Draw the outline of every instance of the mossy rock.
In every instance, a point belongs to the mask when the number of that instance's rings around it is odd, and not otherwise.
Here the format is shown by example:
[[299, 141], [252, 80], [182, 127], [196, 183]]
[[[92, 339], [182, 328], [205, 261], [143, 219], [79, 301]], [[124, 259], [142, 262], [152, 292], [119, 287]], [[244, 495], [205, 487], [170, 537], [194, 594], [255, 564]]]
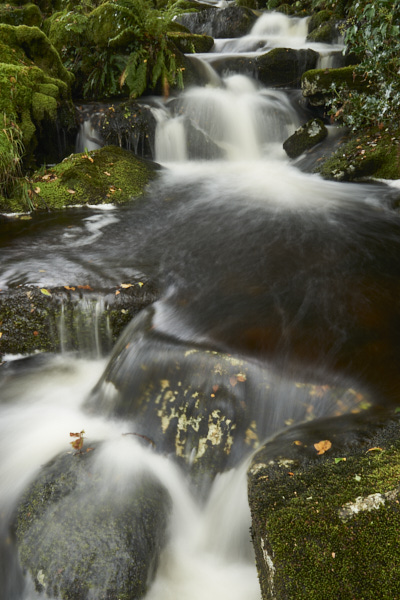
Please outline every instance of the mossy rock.
[[[107, 445], [92, 444], [91, 451], [76, 455], [70, 452], [61, 454], [41, 468], [35, 480], [24, 494], [19, 504], [15, 528], [20, 560], [24, 572], [31, 575], [37, 591], [65, 600], [75, 599], [88, 600], [93, 597], [123, 600], [143, 597], [155, 573], [160, 552], [167, 539], [167, 528], [171, 502], [169, 494], [154, 476], [141, 470], [140, 464], [134, 471], [131, 458], [131, 473], [118, 469], [122, 461], [126, 465], [129, 458], [119, 455], [119, 461], [115, 458], [113, 446], [108, 446], [111, 457], [107, 458]], [[135, 452], [130, 439], [124, 444], [125, 452]]]
[[34, 26], [40, 27], [42, 23], [43, 17], [37, 5], [30, 3], [28, 3], [23, 6], [13, 6], [9, 4], [0, 4], [0, 23], [2, 23], [17, 26], [19, 25]]
[[[66, 10], [62, 12], [55, 12], [44, 22], [43, 29], [48, 36], [50, 41], [59, 53], [61, 52], [63, 47], [68, 47], [80, 45], [84, 45], [87, 37], [85, 25], [88, 26], [89, 20], [88, 16], [80, 12], [70, 11]], [[79, 29], [76, 25], [79, 17]], [[80, 30], [79, 34], [76, 29]]]
[[315, 28], [312, 32], [307, 35], [306, 41], [309, 42], [327, 44], [332, 44], [336, 42], [339, 36], [339, 34], [336, 21], [330, 21], [320, 25], [319, 27]]
[[265, 85], [279, 87], [300, 87], [301, 78], [303, 74], [316, 66], [319, 57], [318, 53], [310, 49], [303, 49], [299, 50], [287, 48], [275, 48], [266, 53], [256, 58], [256, 67], [259, 80]]
[[[110, 351], [125, 327], [136, 314], [158, 298], [158, 292], [154, 284], [150, 280], [132, 278], [126, 288], [119, 286], [107, 289], [90, 287], [78, 280], [69, 281], [65, 288], [41, 288], [30, 286], [23, 286], [0, 293], [0, 319], [1, 325], [0, 354], [29, 355], [38, 352], [83, 351], [89, 354], [95, 353], [104, 355]], [[14, 225], [15, 232], [35, 226], [35, 215], [28, 221], [24, 219]]]
[[[113, 146], [107, 146], [102, 149], [70, 156], [54, 167], [47, 169], [46, 173], [39, 172], [34, 174], [31, 179], [31, 198], [34, 209], [48, 210], [60, 209], [74, 205], [90, 205], [111, 203], [122, 204], [142, 195], [148, 183], [156, 176], [159, 165], [135, 156], [132, 152]], [[22, 200], [19, 204], [17, 198], [0, 208], [4, 212], [12, 210], [26, 211], [27, 207]]]
[[69, 87], [73, 81], [74, 77], [63, 65], [58, 53], [46, 35], [38, 27], [30, 27], [23, 25], [15, 27], [8, 25], [0, 25], [0, 38], [3, 44], [8, 46], [15, 51], [23, 51], [27, 59], [42, 70], [47, 75], [62, 81]]
[[308, 30], [309, 34], [319, 27], [332, 19], [332, 12], [325, 9], [313, 14], [310, 18], [308, 24]]
[[181, 52], [186, 53], [206, 53], [210, 51], [214, 44], [214, 40], [211, 36], [194, 34], [189, 33], [175, 32], [169, 32], [168, 35], [169, 38]]
[[328, 133], [326, 127], [321, 119], [311, 119], [284, 142], [283, 147], [285, 151], [290, 158], [296, 158], [325, 139]]
[[363, 92], [367, 92], [370, 88], [370, 84], [364, 81], [362, 77], [356, 73], [354, 66], [351, 66], [333, 69], [315, 69], [309, 70], [302, 75], [301, 82], [301, 86], [303, 95], [312, 106], [324, 106], [329, 100], [335, 96], [335, 92], [333, 88], [352, 90]]
[[347, 137], [344, 142], [335, 153], [327, 158], [318, 166], [317, 170], [324, 178], [342, 181], [351, 181], [370, 178], [383, 179], [400, 179], [400, 162], [398, 150], [400, 141], [400, 130], [382, 130], [377, 127], [373, 127]]
[[378, 410], [302, 425], [283, 433], [267, 444], [254, 456], [248, 472], [249, 501], [252, 518], [252, 533], [263, 600], [344, 600], [354, 598], [391, 600], [400, 596], [398, 529], [400, 524], [398, 471], [400, 467], [399, 416], [394, 410], [387, 412]]

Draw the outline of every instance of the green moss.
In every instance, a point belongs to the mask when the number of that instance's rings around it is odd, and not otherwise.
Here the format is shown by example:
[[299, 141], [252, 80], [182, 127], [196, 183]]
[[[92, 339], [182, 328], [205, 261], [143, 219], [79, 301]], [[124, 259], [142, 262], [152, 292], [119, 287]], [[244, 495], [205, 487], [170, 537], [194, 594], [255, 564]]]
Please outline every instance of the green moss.
[[[288, 462], [278, 459], [266, 464], [270, 457], [262, 450], [255, 456], [250, 477], [250, 501], [252, 508], [254, 538], [264, 599], [288, 600], [294, 598], [298, 600], [346, 600], [352, 598], [367, 600], [381, 599], [392, 600], [400, 597], [398, 529], [400, 525], [400, 514], [398, 476], [400, 465], [400, 442], [397, 440], [383, 446], [383, 450], [368, 451], [374, 444], [359, 447], [353, 452], [347, 448], [346, 459], [336, 463], [334, 459], [343, 457], [343, 453], [335, 454], [334, 444], [329, 452], [308, 462], [299, 457]], [[350, 508], [357, 498], [363, 498], [367, 505], [358, 512], [351, 512]], [[267, 556], [276, 570], [266, 572]], [[398, 423], [392, 430], [392, 438], [397, 439]], [[377, 503], [374, 494], [383, 494]], [[281, 457], [285, 456], [283, 447]]]
[[333, 155], [329, 157], [317, 168], [317, 172], [321, 174], [324, 178], [331, 179], [349, 181], [370, 177], [386, 179], [400, 179], [400, 159], [398, 151], [400, 136], [400, 129], [390, 131], [386, 130], [382, 131], [376, 126], [353, 135], [346, 140]]
[[112, 203], [120, 204], [142, 195], [145, 187], [155, 175], [157, 167], [154, 163], [140, 159], [130, 152], [114, 146], [108, 146], [99, 150], [80, 154], [72, 155], [53, 168], [49, 169], [44, 178], [42, 173], [33, 176], [32, 183], [36, 190], [34, 204], [37, 209], [46, 208], [59, 209], [71, 205], [97, 204]]
[[20, 25], [35, 26], [40, 26], [42, 22], [42, 16], [39, 8], [34, 4], [28, 3], [23, 6], [13, 6], [9, 4], [0, 4], [0, 23], [8, 24], [16, 26]]
[[332, 18], [332, 12], [328, 10], [322, 10], [312, 15], [308, 23], [308, 29], [309, 33], [310, 33], [328, 21]]
[[214, 44], [214, 40], [211, 36], [205, 35], [177, 32], [169, 32], [168, 35], [169, 38], [182, 53], [205, 53], [210, 51]]
[[333, 97], [335, 93], [333, 87], [340, 89], [356, 90], [364, 92], [368, 90], [369, 84], [364, 81], [361, 76], [356, 74], [353, 66], [334, 69], [314, 69], [306, 71], [302, 76], [301, 80], [301, 84], [303, 95], [309, 99], [313, 105], [322, 105], [326, 103], [327, 99]]

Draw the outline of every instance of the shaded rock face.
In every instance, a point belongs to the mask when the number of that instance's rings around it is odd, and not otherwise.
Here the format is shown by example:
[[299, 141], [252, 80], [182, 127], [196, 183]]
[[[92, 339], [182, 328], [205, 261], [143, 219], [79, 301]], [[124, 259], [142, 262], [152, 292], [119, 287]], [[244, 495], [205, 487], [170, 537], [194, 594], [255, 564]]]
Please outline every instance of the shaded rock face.
[[299, 383], [279, 377], [272, 371], [239, 357], [184, 343], [158, 332], [155, 326], [155, 313], [163, 306], [148, 307], [130, 323], [116, 346], [104, 375], [86, 404], [87, 411], [132, 420], [138, 433], [151, 440], [157, 452], [169, 454], [201, 489], [206, 489], [216, 474], [232, 468], [257, 447], [260, 441], [272, 433], [278, 422], [283, 426], [287, 415], [302, 420], [307, 415], [335, 408], [338, 397], [349, 408], [356, 400], [354, 393], [347, 393], [345, 389], [318, 386], [308, 383]]
[[143, 597], [156, 568], [159, 554], [166, 541], [167, 522], [171, 504], [168, 491], [149, 474], [135, 471], [131, 461], [127, 470], [121, 468], [125, 453], [132, 452], [131, 444], [125, 442], [125, 447], [118, 448], [96, 445], [92, 452], [61, 454], [42, 468], [37, 478], [21, 499], [15, 527], [21, 563], [24, 571], [32, 576], [36, 590], [63, 600], [101, 598], [112, 600]]
[[299, 156], [325, 139], [327, 135], [327, 130], [321, 119], [311, 119], [284, 142], [283, 147], [287, 154], [291, 158], [295, 158]]
[[256, 58], [256, 66], [259, 79], [264, 85], [278, 87], [288, 87], [293, 88], [300, 87], [301, 79], [302, 75], [307, 71], [316, 67], [318, 59], [318, 53], [310, 49], [304, 50], [298, 50], [283, 48], [274, 48], [271, 51]]
[[196, 13], [188, 13], [181, 16], [177, 19], [179, 23], [187, 27], [192, 33], [209, 35], [214, 38], [233, 38], [240, 37], [247, 34], [251, 29], [257, 18], [250, 9], [236, 6], [231, 6], [223, 9], [213, 8]]
[[398, 472], [399, 464], [399, 416], [392, 411], [371, 410], [358, 414], [301, 425], [279, 435], [255, 454], [248, 472], [249, 501], [252, 517], [252, 533], [263, 600], [315, 599], [323, 597], [328, 600], [355, 598], [397, 598], [399, 593], [398, 566], [399, 562], [398, 531], [400, 524]]

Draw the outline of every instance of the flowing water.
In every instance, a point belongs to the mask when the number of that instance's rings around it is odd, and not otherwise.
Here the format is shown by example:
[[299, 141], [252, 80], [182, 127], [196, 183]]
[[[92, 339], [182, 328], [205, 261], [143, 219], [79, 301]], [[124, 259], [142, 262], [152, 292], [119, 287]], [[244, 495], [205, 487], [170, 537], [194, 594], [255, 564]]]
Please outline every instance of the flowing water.
[[[249, 77], [234, 75], [221, 78], [214, 72], [207, 87], [190, 89], [157, 108], [156, 159], [166, 167], [145, 198], [126, 208], [78, 209], [2, 226], [0, 288], [6, 290], [21, 285], [47, 286], [74, 285], [113, 286], [144, 275], [157, 281], [162, 294], [154, 309], [154, 329], [178, 344], [195, 344], [249, 358], [261, 372], [267, 364], [280, 382], [296, 380], [357, 387], [377, 401], [394, 401], [398, 396], [397, 368], [399, 316], [394, 298], [399, 297], [400, 227], [397, 214], [390, 208], [391, 189], [386, 185], [349, 184], [323, 181], [319, 176], [303, 173], [286, 158], [281, 144], [304, 120], [294, 91], [265, 89]], [[146, 600], [258, 600], [260, 596], [249, 535], [250, 519], [246, 496], [246, 455], [241, 465], [216, 477], [205, 501], [199, 502], [175, 464], [132, 440], [122, 442], [121, 434], [131, 430], [132, 422], [88, 414], [83, 404], [105, 369], [106, 359], [96, 358], [82, 342], [82, 355], [37, 356], [17, 361], [8, 356], [0, 374], [0, 597], [6, 600], [36, 600], [32, 582], [21, 577], [9, 525], [20, 494], [42, 466], [55, 455], [69, 449], [69, 432], [85, 430], [88, 440], [105, 440], [123, 480], [139, 466], [153, 473], [168, 489], [173, 500], [170, 542], [163, 554], [156, 579]], [[277, 15], [261, 18], [249, 36], [241, 40], [216, 40], [215, 53], [252, 53], [274, 47], [305, 47], [306, 23]], [[282, 386], [275, 397], [265, 436], [283, 427], [288, 419], [303, 418], [296, 411], [296, 403]], [[147, 359], [154, 369], [163, 360], [164, 345], [155, 345]], [[319, 406], [318, 415], [332, 414], [332, 405]], [[109, 468], [108, 459], [99, 453], [100, 468]]]

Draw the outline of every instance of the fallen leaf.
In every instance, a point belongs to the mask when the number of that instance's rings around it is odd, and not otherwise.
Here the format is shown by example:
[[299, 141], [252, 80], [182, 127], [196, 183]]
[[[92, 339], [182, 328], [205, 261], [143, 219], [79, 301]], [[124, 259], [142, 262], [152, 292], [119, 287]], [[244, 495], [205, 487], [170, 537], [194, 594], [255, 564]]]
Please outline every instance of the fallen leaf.
[[122, 288], [126, 289], [131, 287], [135, 284], [129, 284], [131, 283], [126, 284], [122, 283], [121, 286]]
[[76, 288], [74, 287], [69, 286], [65, 286], [63, 287], [67, 290], [75, 291]]
[[120, 291], [118, 290], [116, 290], [115, 295], [119, 295], [120, 293]]
[[38, 187], [35, 187], [34, 192], [37, 194], [39, 194], [41, 190], [40, 187], [36, 186]]
[[71, 194], [75, 194], [77, 192], [75, 190], [69, 189], [66, 191]]
[[51, 174], [47, 174], [43, 176], [42, 175], [42, 180], [46, 181], [50, 179], [51, 178]]
[[245, 382], [246, 380], [246, 375], [241, 373], [240, 373], [235, 377], [237, 377], [237, 381], [240, 382]]
[[314, 444], [314, 446], [318, 453], [318, 455], [322, 455], [323, 454], [332, 447], [332, 443], [328, 440], [323, 440], [319, 442]]
[[34, 336], [38, 336], [39, 334], [39, 332], [38, 331], [34, 331], [33, 334]]
[[334, 460], [335, 464], [337, 464], [343, 461], [346, 461], [346, 457], [342, 457], [338, 458], [335, 458]]
[[40, 292], [46, 296], [50, 296], [52, 295], [49, 290], [48, 290], [44, 288], [43, 288], [39, 291], [42, 291]]
[[107, 176], [111, 176], [111, 174], [107, 171], [106, 171], [103, 173]]
[[138, 282], [138, 286], [141, 287], [145, 284], [142, 282]]
[[381, 451], [382, 453], [383, 449], [380, 447], [373, 447], [369, 449], [368, 448], [367, 452], [376, 451]]
[[77, 285], [78, 289], [91, 290], [92, 292], [92, 289], [90, 285]]
[[212, 388], [214, 392], [218, 391], [219, 387], [219, 385], [213, 385]]
[[303, 444], [301, 441], [297, 440], [296, 439], [293, 443], [293, 444], [298, 446], [302, 446]]
[[0, 334], [0, 339], [2, 337], [3, 333], [1, 331]]

